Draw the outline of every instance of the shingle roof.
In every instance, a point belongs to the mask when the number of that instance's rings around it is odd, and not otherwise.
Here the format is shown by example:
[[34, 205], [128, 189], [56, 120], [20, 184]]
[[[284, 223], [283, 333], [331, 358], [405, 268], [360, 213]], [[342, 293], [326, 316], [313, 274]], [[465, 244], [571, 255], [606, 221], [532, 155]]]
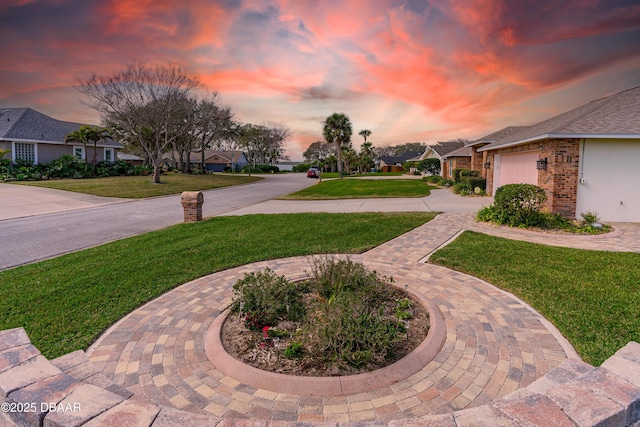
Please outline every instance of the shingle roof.
[[[12, 140], [14, 139], [32, 141], [55, 142], [64, 142], [66, 135], [80, 128], [85, 124], [62, 121], [53, 118], [38, 112], [30, 108], [6, 108], [0, 110], [0, 139], [5, 140]], [[118, 141], [107, 140], [100, 143], [99, 145], [104, 146], [123, 147]]]
[[469, 146], [464, 146], [460, 148], [459, 148], [448, 153], [442, 156], [444, 160], [445, 159], [451, 157], [471, 157], [472, 153], [472, 148]]
[[492, 143], [513, 137], [513, 136], [518, 134], [529, 126], [509, 126], [493, 133], [466, 144], [468, 146], [472, 146], [480, 144], [487, 144]]
[[396, 156], [385, 156], [380, 158], [387, 164], [390, 164], [403, 163], [415, 157], [417, 157], [421, 155], [421, 153], [413, 151], [402, 153], [400, 155]]
[[133, 154], [118, 152], [116, 157], [120, 160], [133, 161], [144, 161], [143, 157], [138, 156]]
[[484, 151], [506, 146], [513, 145], [553, 137], [571, 137], [575, 138], [586, 137], [599, 137], [631, 136], [640, 137], [640, 86], [613, 95], [590, 102], [574, 109], [520, 130], [512, 134], [505, 135], [478, 151]]
[[[215, 150], [205, 150], [205, 162], [212, 157], [216, 155], [224, 159], [229, 162], [232, 162], [231, 154], [234, 153], [233, 161], [237, 162], [246, 154], [242, 151], [236, 150], [223, 151]], [[190, 163], [199, 163], [201, 160], [201, 151], [190, 151]], [[177, 151], [165, 153], [162, 157], [166, 159], [176, 159], [179, 157]]]
[[429, 147], [434, 151], [441, 157], [447, 154], [464, 146], [466, 144], [462, 141], [446, 141], [442, 142], [436, 142], [438, 143]]

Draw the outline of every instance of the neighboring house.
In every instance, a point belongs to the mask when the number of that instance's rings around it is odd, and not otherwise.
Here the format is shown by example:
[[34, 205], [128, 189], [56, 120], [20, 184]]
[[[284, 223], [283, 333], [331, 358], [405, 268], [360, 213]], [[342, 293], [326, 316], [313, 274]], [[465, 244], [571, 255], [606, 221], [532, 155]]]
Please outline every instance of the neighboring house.
[[418, 160], [423, 160], [431, 158], [435, 158], [440, 160], [441, 171], [441, 175], [446, 178], [450, 178], [452, 175], [445, 175], [445, 166], [444, 156], [453, 151], [461, 148], [465, 145], [463, 141], [446, 141], [442, 142], [438, 142], [433, 145], [429, 145], [422, 154]]
[[[243, 167], [247, 165], [248, 161], [244, 152], [240, 151], [227, 151], [205, 150], [204, 154], [205, 170], [213, 172], [224, 172], [226, 167], [232, 168], [236, 171], [241, 171]], [[200, 168], [202, 157], [202, 153], [199, 151], [194, 151], [190, 153], [190, 162], [192, 167]], [[171, 166], [178, 167], [178, 154], [174, 152], [164, 154], [163, 158], [170, 163]]]
[[441, 170], [441, 174], [444, 178], [453, 179], [453, 169], [471, 169], [471, 159], [472, 151], [471, 147], [464, 146], [454, 150], [446, 154], [442, 155]]
[[[47, 163], [66, 154], [88, 161], [93, 160], [94, 148], [93, 143], [87, 144], [86, 150], [81, 142], [65, 143], [65, 137], [70, 133], [78, 129], [85, 124], [60, 121], [29, 108], [5, 108], [0, 110], [0, 149], [10, 150], [11, 161], [24, 160], [37, 164]], [[97, 142], [97, 161], [108, 161], [112, 162], [116, 160], [117, 150], [123, 146], [115, 141], [109, 139]]]
[[278, 162], [278, 164], [277, 165], [280, 171], [293, 171], [294, 167], [295, 167], [303, 162], [291, 161], [281, 161], [283, 162]]
[[627, 221], [640, 222], [640, 191], [637, 184], [640, 180], [640, 86], [589, 103], [531, 126], [507, 128], [468, 144], [472, 151], [472, 169], [483, 170], [487, 180], [487, 191], [494, 195], [498, 187], [511, 183], [530, 183], [542, 187], [547, 193], [547, 208], [566, 217], [579, 218], [581, 213], [588, 211], [596, 212], [605, 221]]
[[379, 167], [381, 171], [386, 172], [401, 172], [403, 163], [404, 163], [420, 156], [421, 153], [412, 151], [403, 153], [397, 156], [385, 156], [380, 158]]
[[132, 154], [125, 153], [121, 152], [117, 152], [117, 159], [120, 160], [124, 161], [134, 166], [143, 165], [144, 161], [142, 157]]

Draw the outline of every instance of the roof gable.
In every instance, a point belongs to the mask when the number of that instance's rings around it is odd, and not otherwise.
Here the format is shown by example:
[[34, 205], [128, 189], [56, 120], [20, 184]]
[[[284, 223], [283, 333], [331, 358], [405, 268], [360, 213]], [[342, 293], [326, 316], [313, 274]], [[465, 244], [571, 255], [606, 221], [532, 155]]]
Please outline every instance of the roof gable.
[[429, 147], [441, 157], [447, 154], [464, 146], [465, 143], [462, 141], [446, 141], [442, 142], [436, 142], [438, 143]]
[[472, 153], [472, 148], [469, 146], [464, 146], [460, 148], [459, 148], [448, 153], [443, 156], [443, 160], [451, 157], [471, 157]]

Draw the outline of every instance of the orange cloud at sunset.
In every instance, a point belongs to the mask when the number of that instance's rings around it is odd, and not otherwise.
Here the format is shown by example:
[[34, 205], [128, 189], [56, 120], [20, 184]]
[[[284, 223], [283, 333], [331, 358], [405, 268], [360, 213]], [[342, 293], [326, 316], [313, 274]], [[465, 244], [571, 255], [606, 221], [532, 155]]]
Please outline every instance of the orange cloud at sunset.
[[640, 5], [631, 0], [550, 0], [542, 2], [515, 2], [507, 0], [246, 0], [193, 0], [185, 2], [138, 0], [7, 0], [0, 5], [0, 35], [4, 41], [1, 68], [0, 107], [28, 106], [59, 119], [78, 121], [100, 121], [98, 114], [82, 105], [82, 96], [72, 88], [76, 80], [93, 74], [110, 74], [133, 62], [149, 64], [176, 64], [198, 77], [209, 90], [219, 91], [222, 101], [230, 106], [241, 121], [256, 123], [277, 121], [290, 127], [294, 135], [289, 145], [289, 156], [298, 160], [308, 144], [321, 138], [321, 120], [336, 111], [351, 116], [355, 133], [364, 127], [372, 130], [373, 144], [395, 144], [418, 140], [432, 142], [460, 137], [473, 139], [508, 125], [528, 124], [606, 94], [640, 85]]

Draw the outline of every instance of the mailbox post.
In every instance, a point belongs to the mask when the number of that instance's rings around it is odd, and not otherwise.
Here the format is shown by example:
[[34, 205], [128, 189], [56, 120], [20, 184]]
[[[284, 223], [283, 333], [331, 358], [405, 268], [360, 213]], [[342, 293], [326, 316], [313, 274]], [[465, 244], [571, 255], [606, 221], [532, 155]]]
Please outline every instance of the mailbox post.
[[182, 192], [181, 198], [181, 202], [184, 209], [184, 222], [186, 223], [197, 222], [202, 220], [202, 207], [204, 200], [202, 192], [192, 191]]

